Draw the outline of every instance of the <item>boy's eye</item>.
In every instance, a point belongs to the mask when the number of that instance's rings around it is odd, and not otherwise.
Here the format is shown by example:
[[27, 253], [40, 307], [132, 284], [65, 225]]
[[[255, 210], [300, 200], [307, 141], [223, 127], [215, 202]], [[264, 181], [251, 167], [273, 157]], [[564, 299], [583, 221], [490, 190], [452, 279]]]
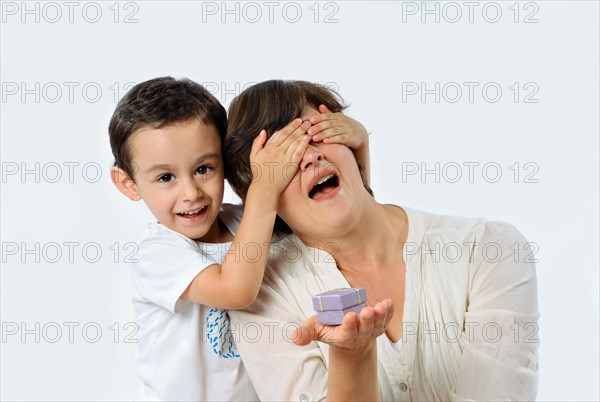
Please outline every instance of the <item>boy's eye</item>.
[[199, 167], [198, 167], [196, 171], [197, 174], [206, 174], [213, 169], [212, 168], [211, 166], [204, 165]]
[[170, 182], [174, 177], [172, 174], [168, 173], [163, 175], [158, 178], [158, 181], [165, 183]]

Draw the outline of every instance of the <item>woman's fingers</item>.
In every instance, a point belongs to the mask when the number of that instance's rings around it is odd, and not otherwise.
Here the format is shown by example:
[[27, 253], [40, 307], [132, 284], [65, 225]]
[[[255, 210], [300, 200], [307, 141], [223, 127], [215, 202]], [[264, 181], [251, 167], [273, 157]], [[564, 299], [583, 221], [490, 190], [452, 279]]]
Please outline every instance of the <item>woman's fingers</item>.
[[343, 336], [338, 340], [343, 341], [347, 339], [354, 339], [358, 336], [359, 330], [359, 318], [356, 313], [352, 312], [346, 314], [343, 318], [341, 326], [337, 328], [341, 329]]
[[358, 336], [359, 340], [365, 339], [369, 339], [373, 337], [375, 324], [375, 312], [373, 308], [369, 306], [362, 309], [359, 315], [359, 329]]
[[315, 315], [306, 320], [292, 335], [292, 339], [296, 345], [303, 346], [308, 344], [313, 341], [319, 341], [327, 343], [332, 346], [352, 350], [358, 350], [364, 348], [379, 336], [385, 332], [385, 328], [392, 316], [394, 311], [393, 304], [388, 298], [372, 307], [368, 306], [362, 309], [358, 315], [353, 312], [346, 314], [343, 318], [341, 325], [337, 326], [328, 326], [319, 324]]
[[374, 307], [374, 326], [373, 331], [377, 336], [385, 333], [385, 329], [387, 325], [393, 316], [394, 312], [393, 304], [390, 299], [386, 299], [381, 302], [376, 304]]
[[301, 346], [309, 345], [308, 344], [313, 341], [318, 340], [318, 327], [319, 325], [315, 314], [305, 321], [300, 327], [295, 330], [291, 336], [291, 338], [296, 345]]

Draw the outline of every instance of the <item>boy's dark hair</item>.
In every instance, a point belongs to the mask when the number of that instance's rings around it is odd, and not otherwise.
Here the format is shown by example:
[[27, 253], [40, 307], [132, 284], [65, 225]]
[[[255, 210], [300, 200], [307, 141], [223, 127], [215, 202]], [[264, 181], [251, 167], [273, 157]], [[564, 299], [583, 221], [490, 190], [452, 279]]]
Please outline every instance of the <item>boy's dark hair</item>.
[[171, 77], [160, 77], [143, 82], [132, 87], [119, 102], [109, 124], [109, 133], [111, 149], [115, 160], [114, 165], [122, 169], [133, 179], [135, 170], [132, 164], [128, 140], [134, 132], [143, 127], [148, 126], [157, 129], [196, 118], [205, 124], [215, 126], [220, 136], [222, 146], [227, 128], [227, 118], [225, 109], [217, 99], [202, 86], [188, 79], [175, 79]]
[[[294, 81], [270, 80], [251, 86], [234, 98], [229, 107], [228, 116], [228, 129], [223, 150], [225, 165], [225, 174], [234, 191], [244, 200], [252, 179], [252, 173], [249, 158], [252, 143], [261, 130], [265, 129], [269, 137], [289, 123], [295, 118], [301, 117], [305, 108], [310, 107], [318, 110], [319, 105], [324, 104], [332, 112], [341, 112], [346, 108], [340, 95], [330, 88], [317, 84], [304, 81]], [[368, 192], [372, 193], [363, 176], [363, 181]], [[363, 169], [359, 163], [359, 169], [363, 175]]]

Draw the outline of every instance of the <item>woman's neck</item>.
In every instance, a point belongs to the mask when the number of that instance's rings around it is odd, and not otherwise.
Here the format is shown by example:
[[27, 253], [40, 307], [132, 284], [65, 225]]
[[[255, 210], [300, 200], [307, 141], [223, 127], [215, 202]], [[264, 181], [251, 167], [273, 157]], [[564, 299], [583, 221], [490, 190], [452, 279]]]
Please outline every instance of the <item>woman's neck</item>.
[[353, 222], [345, 235], [330, 240], [329, 244], [333, 243], [337, 246], [333, 256], [340, 270], [347, 273], [358, 272], [376, 272], [387, 267], [395, 267], [402, 258], [402, 250], [408, 234], [408, 220], [405, 212], [400, 208], [389, 205], [384, 205], [373, 202], [373, 204], [366, 206]]

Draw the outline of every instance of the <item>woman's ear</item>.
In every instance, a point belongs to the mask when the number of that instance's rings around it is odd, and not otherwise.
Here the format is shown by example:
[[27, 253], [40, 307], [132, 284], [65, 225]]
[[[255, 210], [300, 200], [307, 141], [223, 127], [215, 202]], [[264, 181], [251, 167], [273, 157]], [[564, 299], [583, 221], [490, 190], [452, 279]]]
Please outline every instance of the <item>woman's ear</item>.
[[122, 193], [129, 198], [134, 201], [139, 201], [141, 198], [138, 191], [137, 185], [134, 179], [129, 177], [129, 175], [122, 169], [118, 167], [113, 167], [110, 172], [111, 180], [117, 189]]

